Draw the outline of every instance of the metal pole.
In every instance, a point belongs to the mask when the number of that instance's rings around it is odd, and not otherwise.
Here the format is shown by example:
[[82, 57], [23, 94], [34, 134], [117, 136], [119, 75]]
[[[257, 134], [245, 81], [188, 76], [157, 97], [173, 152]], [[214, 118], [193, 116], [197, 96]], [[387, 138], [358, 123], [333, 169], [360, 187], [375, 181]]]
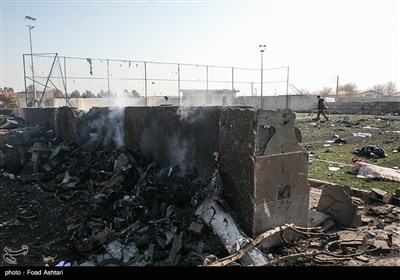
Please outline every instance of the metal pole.
[[178, 64], [178, 92], [180, 104], [181, 107], [182, 105], [182, 103], [180, 91], [180, 64]]
[[338, 97], [339, 85], [339, 75], [337, 75], [337, 79], [336, 92], [336, 103], [338, 101]]
[[234, 67], [232, 67], [232, 91], [234, 91]]
[[261, 109], [263, 109], [263, 50], [261, 50]]
[[111, 104], [111, 99], [110, 101], [111, 96], [110, 87], [110, 81], [109, 77], [110, 79], [109, 70], [109, 59], [107, 59], [107, 81], [108, 87], [107, 85], [108, 89], [109, 105]]
[[262, 110], [264, 105], [263, 102], [263, 54], [266, 48], [266, 45], [259, 45], [261, 56], [261, 72], [260, 70], [261, 74], [261, 108]]
[[146, 67], [147, 63], [145, 61], [144, 64], [144, 74], [145, 90], [145, 103], [147, 108], [148, 105], [147, 89], [147, 65]]
[[25, 53], [23, 56], [23, 62], [24, 78], [25, 94], [25, 106], [26, 108], [28, 103], [27, 100], [27, 89], [26, 78], [25, 59]]
[[287, 76], [286, 91], [286, 107], [288, 110], [289, 106], [289, 97], [288, 93], [289, 85], [289, 66], [287, 66]]
[[207, 64], [206, 69], [206, 90], [208, 94], [209, 88], [208, 73], [208, 67], [209, 67]]
[[28, 25], [30, 41], [30, 45], [31, 59], [32, 76], [33, 89], [34, 95], [34, 99], [38, 100], [37, 99], [35, 83], [34, 72], [33, 55], [32, 46], [31, 29], [35, 28], [33, 27], [35, 26], [30, 26]]
[[40, 107], [42, 102], [45, 95], [45, 94], [47, 87], [49, 80], [50, 82], [50, 77], [54, 67], [58, 54], [56, 53], [50, 70], [47, 78], [44, 87], [41, 97], [38, 103], [37, 107]]
[[64, 84], [66, 95], [66, 106], [68, 106], [68, 100], [67, 85], [67, 79], [66, 64], [66, 58], [64, 57], [63, 61], [64, 59]]

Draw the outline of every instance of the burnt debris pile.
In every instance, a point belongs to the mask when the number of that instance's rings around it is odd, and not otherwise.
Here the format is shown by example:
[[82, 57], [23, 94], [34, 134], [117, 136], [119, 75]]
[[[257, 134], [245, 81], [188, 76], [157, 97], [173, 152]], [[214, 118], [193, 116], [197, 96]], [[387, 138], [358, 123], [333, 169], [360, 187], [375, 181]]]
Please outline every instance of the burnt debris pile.
[[215, 234], [194, 213], [208, 194], [212, 178], [203, 179], [194, 171], [181, 172], [178, 166], [159, 167], [155, 162], [146, 163], [140, 154], [123, 148], [119, 149], [94, 143], [86, 148], [73, 143], [63, 142], [51, 132], [38, 129], [40, 133], [30, 141], [8, 147], [4, 153], [14, 153], [14, 161], [19, 163], [17, 168], [8, 168], [9, 164], [3, 164], [3, 175], [20, 182], [34, 184], [60, 201], [60, 205], [64, 210], [67, 235], [71, 245], [80, 253], [85, 261], [83, 265], [170, 266], [192, 266], [201, 265], [206, 255], [224, 255], [227, 253]]

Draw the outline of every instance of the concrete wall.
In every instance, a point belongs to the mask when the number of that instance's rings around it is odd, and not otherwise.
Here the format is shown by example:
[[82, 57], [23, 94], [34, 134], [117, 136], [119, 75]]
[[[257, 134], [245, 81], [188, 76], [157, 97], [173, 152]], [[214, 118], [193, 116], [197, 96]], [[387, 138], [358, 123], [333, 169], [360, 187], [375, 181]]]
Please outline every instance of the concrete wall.
[[[317, 106], [316, 100], [316, 96], [304, 95], [291, 95], [287, 96], [281, 95], [283, 96], [269, 96], [263, 97], [263, 103], [264, 109], [271, 110], [286, 109], [290, 109], [294, 111], [310, 111]], [[235, 105], [261, 107], [261, 97], [241, 96], [243, 97], [237, 97], [235, 101]]]
[[22, 114], [34, 123], [47, 123], [52, 115], [52, 123], [48, 123], [61, 138], [79, 143], [83, 145], [95, 142], [105, 145], [125, 146], [134, 152], [142, 154], [147, 163], [154, 162], [164, 166], [179, 165], [182, 171], [195, 170], [204, 178], [209, 179], [216, 167], [214, 159], [217, 152], [219, 155], [219, 168], [223, 184], [223, 195], [230, 206], [237, 214], [238, 219], [245, 232], [252, 237], [274, 226], [292, 222], [306, 227], [308, 219], [308, 208], [307, 159], [305, 151], [299, 146], [294, 125], [295, 114], [291, 110], [273, 111], [266, 111], [251, 107], [162, 107], [92, 108], [87, 113], [74, 109], [63, 107], [56, 109], [22, 109]]
[[157, 163], [168, 166], [173, 165], [179, 165], [182, 171], [197, 169], [202, 176], [210, 177], [215, 168], [213, 153], [218, 152], [219, 146], [218, 139], [220, 107], [150, 107], [148, 108], [142, 107], [140, 108], [126, 108], [125, 113], [124, 129], [125, 133], [125, 143], [127, 147], [133, 150], [138, 150], [145, 156], [146, 160], [155, 160]]
[[223, 183], [223, 190], [222, 194], [237, 215], [245, 232], [252, 235], [253, 222], [254, 216], [254, 191], [255, 179], [254, 175], [255, 161], [255, 156], [257, 137], [257, 109], [249, 107], [234, 107], [227, 108], [220, 113], [220, 126], [219, 137], [220, 145], [219, 149], [220, 157], [220, 172]]
[[[138, 98], [70, 98], [71, 104], [79, 110], [88, 111], [93, 107], [135, 107], [146, 106], [146, 99], [142, 97]], [[147, 97], [147, 106], [153, 106], [172, 105], [179, 106], [179, 97], [169, 97], [166, 99], [163, 97]], [[60, 107], [67, 106], [66, 100], [63, 98], [54, 98], [54, 107]]]
[[328, 112], [332, 113], [349, 114], [369, 114], [378, 115], [382, 114], [395, 113], [400, 114], [400, 102], [372, 102], [368, 101], [356, 102], [345, 102], [339, 101], [341, 102], [329, 103], [328, 105], [329, 107]]
[[55, 129], [55, 114], [53, 113], [57, 110], [54, 108], [19, 108], [18, 111], [18, 115], [29, 123], [35, 125], [39, 125], [49, 129]]
[[251, 236], [255, 236], [279, 224], [294, 223], [304, 226], [308, 225], [308, 208], [309, 190], [307, 181], [308, 167], [306, 151], [298, 144], [293, 124], [295, 119], [294, 113], [289, 110], [275, 111], [267, 111], [246, 107], [232, 107], [221, 110], [220, 121], [220, 166], [221, 176], [224, 184], [223, 195], [237, 215], [245, 232]]
[[[400, 112], [400, 98], [393, 97], [371, 98], [364, 98], [348, 96], [342, 96], [335, 102], [328, 102], [329, 110], [328, 112], [344, 114], [353, 114], [357, 113], [366, 114], [382, 114]], [[263, 97], [263, 101], [264, 109], [273, 110], [277, 110], [287, 108], [297, 112], [317, 112], [317, 100], [316, 95], [291, 95], [287, 96], [271, 96]], [[235, 104], [243, 106], [249, 106], [260, 107], [261, 102], [260, 97], [237, 97], [235, 103]]]

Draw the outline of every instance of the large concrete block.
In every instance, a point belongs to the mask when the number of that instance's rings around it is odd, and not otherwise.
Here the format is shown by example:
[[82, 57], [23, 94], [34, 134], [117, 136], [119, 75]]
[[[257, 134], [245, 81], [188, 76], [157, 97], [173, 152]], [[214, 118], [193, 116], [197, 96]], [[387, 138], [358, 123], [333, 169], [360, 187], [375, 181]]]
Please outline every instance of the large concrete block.
[[306, 194], [309, 195], [309, 189], [306, 174], [300, 172], [305, 168], [300, 164], [305, 156], [304, 152], [300, 151], [298, 152], [286, 153], [267, 156], [256, 157], [255, 176], [255, 202], [260, 203], [274, 201], [288, 198], [295, 196]]
[[224, 183], [223, 193], [231, 208], [236, 212], [242, 227], [248, 235], [253, 236], [272, 228], [290, 222], [299, 223], [307, 226], [308, 216], [308, 203], [309, 189], [307, 179], [308, 168], [306, 151], [298, 144], [295, 129], [293, 125], [295, 116], [290, 110], [266, 111], [248, 107], [225, 108], [220, 114], [220, 134], [219, 138], [221, 175]]
[[257, 122], [257, 109], [252, 107], [228, 107], [221, 110], [219, 125], [219, 144], [221, 177], [223, 181], [223, 195], [228, 202], [231, 208], [237, 215], [242, 227], [248, 234], [252, 232], [252, 228], [254, 215], [255, 192], [254, 183], [255, 153]]
[[293, 223], [300, 226], [307, 226], [308, 220], [309, 189], [306, 174], [299, 173], [300, 168], [299, 163], [304, 155], [303, 151], [285, 154], [262, 157], [257, 157], [255, 175], [256, 179], [255, 186], [255, 205], [253, 229], [252, 230], [256, 235], [274, 227], [282, 225], [286, 223]]
[[352, 200], [346, 188], [336, 185], [326, 186], [322, 191], [320, 200], [317, 207], [317, 211], [331, 215], [333, 219], [342, 224], [349, 227], [356, 227], [361, 225], [361, 214], [358, 210], [358, 206]]
[[160, 164], [167, 165], [179, 165], [182, 172], [192, 169], [196, 169], [203, 177], [209, 177], [215, 168], [214, 153], [218, 152], [219, 147], [218, 142], [219, 120], [220, 107], [174, 107], [130, 107], [126, 108], [125, 115], [124, 129], [125, 133], [125, 143], [127, 147], [133, 150], [139, 150], [148, 161], [155, 161]]
[[18, 111], [18, 115], [26, 121], [31, 124], [35, 125], [39, 125], [48, 129], [55, 129], [55, 112], [59, 109], [55, 108], [19, 108]]

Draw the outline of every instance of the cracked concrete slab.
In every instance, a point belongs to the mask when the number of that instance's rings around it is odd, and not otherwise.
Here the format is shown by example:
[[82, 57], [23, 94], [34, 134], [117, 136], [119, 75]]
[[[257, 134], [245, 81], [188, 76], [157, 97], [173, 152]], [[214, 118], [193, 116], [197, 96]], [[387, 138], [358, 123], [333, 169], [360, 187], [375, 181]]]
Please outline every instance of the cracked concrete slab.
[[332, 218], [345, 226], [352, 227], [356, 227], [362, 225], [361, 217], [361, 213], [359, 213], [358, 206], [353, 202], [351, 198], [343, 187], [337, 186], [326, 186], [322, 191], [320, 200], [317, 207], [317, 211], [331, 215]]

